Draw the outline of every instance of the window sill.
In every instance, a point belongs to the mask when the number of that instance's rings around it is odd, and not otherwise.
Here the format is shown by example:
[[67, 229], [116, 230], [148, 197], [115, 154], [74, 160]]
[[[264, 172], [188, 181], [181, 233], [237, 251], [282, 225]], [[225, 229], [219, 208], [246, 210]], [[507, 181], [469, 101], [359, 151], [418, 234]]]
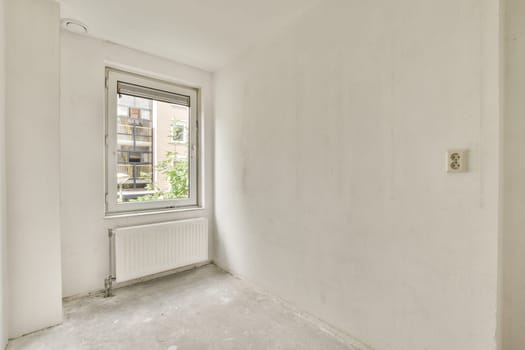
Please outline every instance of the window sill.
[[201, 206], [193, 206], [191, 207], [172, 208], [160, 209], [147, 210], [128, 212], [123, 212], [105, 213], [104, 219], [114, 219], [132, 217], [156, 215], [179, 213], [202, 211], [206, 209]]

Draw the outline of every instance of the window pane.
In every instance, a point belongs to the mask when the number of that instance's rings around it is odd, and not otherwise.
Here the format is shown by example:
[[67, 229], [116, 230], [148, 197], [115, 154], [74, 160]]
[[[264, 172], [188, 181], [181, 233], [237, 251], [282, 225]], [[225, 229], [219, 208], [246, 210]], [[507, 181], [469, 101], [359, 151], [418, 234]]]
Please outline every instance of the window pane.
[[117, 115], [119, 116], [128, 117], [129, 115], [129, 108], [126, 106], [118, 106]]
[[119, 96], [119, 104], [120, 104], [126, 107], [126, 109], [130, 107], [134, 107], [134, 97], [132, 96], [123, 95]]
[[150, 120], [151, 118], [151, 110], [143, 109], [141, 112], [142, 119]]
[[189, 130], [190, 112], [189, 107], [158, 101], [120, 94], [117, 100], [117, 161], [117, 186], [118, 202], [151, 201], [189, 198]]
[[152, 108], [153, 101], [152, 100], [143, 98], [135, 97], [135, 106], [138, 108], [149, 110]]

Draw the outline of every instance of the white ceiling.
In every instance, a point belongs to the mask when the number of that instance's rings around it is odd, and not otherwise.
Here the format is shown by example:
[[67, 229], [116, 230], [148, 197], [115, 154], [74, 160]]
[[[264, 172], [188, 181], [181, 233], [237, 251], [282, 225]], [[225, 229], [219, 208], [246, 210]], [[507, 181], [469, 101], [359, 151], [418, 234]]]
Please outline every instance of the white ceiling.
[[223, 66], [240, 53], [268, 34], [292, 20], [295, 16], [319, 0], [60, 0], [62, 18], [73, 18], [81, 21], [88, 25], [90, 35], [211, 71], [215, 70]]

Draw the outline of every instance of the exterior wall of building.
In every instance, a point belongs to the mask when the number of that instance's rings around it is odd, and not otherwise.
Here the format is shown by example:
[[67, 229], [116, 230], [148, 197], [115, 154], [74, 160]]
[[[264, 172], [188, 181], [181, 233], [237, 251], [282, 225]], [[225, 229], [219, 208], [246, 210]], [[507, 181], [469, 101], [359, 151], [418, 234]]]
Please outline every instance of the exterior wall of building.
[[[156, 115], [153, 117], [156, 118], [155, 138], [156, 148], [156, 159], [155, 164], [157, 165], [161, 162], [167, 160], [166, 155], [168, 151], [175, 152], [177, 159], [183, 160], [188, 158], [188, 139], [189, 111], [187, 107], [167, 103], [157, 102]], [[156, 185], [161, 191], [169, 191], [170, 187], [167, 177], [157, 170], [155, 171]], [[174, 127], [179, 126], [184, 129], [182, 141], [178, 141], [174, 139]]]

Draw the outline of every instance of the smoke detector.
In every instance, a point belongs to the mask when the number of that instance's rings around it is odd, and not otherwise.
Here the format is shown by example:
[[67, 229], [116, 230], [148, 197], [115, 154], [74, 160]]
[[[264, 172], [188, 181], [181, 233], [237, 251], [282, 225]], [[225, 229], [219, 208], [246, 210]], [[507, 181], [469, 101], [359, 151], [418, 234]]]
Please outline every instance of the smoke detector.
[[88, 33], [88, 29], [87, 25], [77, 20], [69, 18], [66, 18], [61, 21], [62, 27], [63, 28], [71, 32], [78, 34], [86, 34]]

